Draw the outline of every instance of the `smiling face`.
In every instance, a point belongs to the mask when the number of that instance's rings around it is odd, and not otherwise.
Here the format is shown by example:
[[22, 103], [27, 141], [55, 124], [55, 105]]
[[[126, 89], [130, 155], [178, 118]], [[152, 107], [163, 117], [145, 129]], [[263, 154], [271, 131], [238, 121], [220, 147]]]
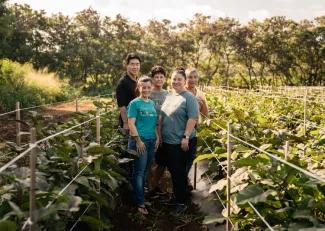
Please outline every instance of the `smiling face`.
[[185, 77], [179, 73], [175, 72], [172, 75], [171, 82], [172, 86], [177, 93], [181, 92], [185, 90], [185, 86], [186, 80], [185, 82]]
[[138, 84], [138, 88], [140, 95], [140, 97], [147, 98], [149, 97], [152, 91], [152, 89], [153, 87], [151, 82], [149, 81], [145, 81], [147, 82], [139, 82]]
[[140, 68], [140, 61], [137, 59], [131, 59], [127, 65], [126, 66], [127, 72], [134, 77], [135, 77], [139, 74]]
[[186, 84], [186, 86], [189, 88], [194, 88], [198, 85], [199, 77], [197, 73], [195, 72], [190, 73], [187, 77]]
[[153, 85], [158, 88], [162, 88], [166, 80], [166, 78], [162, 73], [158, 73], [154, 75], [152, 79], [153, 81]]

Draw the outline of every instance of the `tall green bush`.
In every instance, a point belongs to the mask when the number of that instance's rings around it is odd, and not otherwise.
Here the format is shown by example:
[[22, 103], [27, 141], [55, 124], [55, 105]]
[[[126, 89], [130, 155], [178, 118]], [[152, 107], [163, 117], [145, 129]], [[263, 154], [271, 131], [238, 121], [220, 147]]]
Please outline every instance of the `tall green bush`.
[[69, 92], [68, 87], [55, 78], [54, 74], [41, 73], [34, 70], [30, 64], [26, 64], [22, 65], [16, 62], [5, 59], [0, 60], [0, 111], [8, 111], [13, 109], [16, 101], [19, 101], [23, 107], [24, 107], [65, 100], [69, 98]]

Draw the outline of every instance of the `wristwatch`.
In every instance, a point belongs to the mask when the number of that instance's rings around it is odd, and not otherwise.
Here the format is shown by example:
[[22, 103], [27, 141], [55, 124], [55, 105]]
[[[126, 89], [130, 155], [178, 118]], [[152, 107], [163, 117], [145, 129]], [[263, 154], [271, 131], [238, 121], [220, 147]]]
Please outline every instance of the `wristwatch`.
[[183, 138], [188, 139], [189, 139], [189, 136], [184, 135]]

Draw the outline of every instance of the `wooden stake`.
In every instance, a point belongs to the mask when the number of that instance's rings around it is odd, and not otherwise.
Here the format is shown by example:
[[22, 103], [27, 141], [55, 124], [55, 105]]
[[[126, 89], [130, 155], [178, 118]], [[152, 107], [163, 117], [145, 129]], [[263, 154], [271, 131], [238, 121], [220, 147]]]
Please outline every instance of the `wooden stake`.
[[78, 97], [76, 97], [76, 112], [78, 112]]
[[[20, 134], [21, 130], [21, 126], [20, 122], [17, 121], [16, 124], [16, 143], [19, 148], [21, 145], [21, 136]], [[18, 100], [16, 103], [16, 120], [21, 120], [20, 111], [20, 103]]]
[[82, 135], [81, 142], [81, 153], [80, 157], [83, 157], [84, 155], [84, 149], [85, 137], [86, 136]]
[[197, 163], [195, 163], [194, 166], [194, 180], [193, 187], [194, 185], [194, 190], [196, 190], [196, 186], [197, 176]]
[[306, 136], [306, 121], [307, 107], [307, 91], [305, 92], [304, 101], [304, 136]]
[[[100, 144], [100, 117], [101, 111], [98, 107], [96, 117], [97, 115], [96, 122], [96, 141], [99, 146]], [[100, 170], [100, 163], [101, 165], [100, 159], [98, 159], [94, 161], [95, 167], [96, 170]], [[98, 218], [100, 221], [101, 215], [101, 213], [100, 204], [97, 204], [97, 210]], [[101, 189], [100, 182], [100, 177], [98, 182], [97, 189], [98, 189], [97, 193], [100, 194], [100, 187]], [[102, 229], [98, 228], [99, 231]]]
[[[36, 227], [34, 222], [35, 222], [33, 214], [36, 208], [36, 183], [36, 169], [37, 155], [36, 150], [34, 147], [30, 152], [30, 212], [29, 210], [30, 215], [30, 219], [32, 223], [29, 227], [29, 229], [30, 231], [34, 231]], [[36, 141], [36, 130], [35, 128], [31, 128], [30, 131], [31, 136], [30, 143], [31, 145], [35, 145]]]
[[285, 144], [284, 150], [285, 156], [285, 160], [288, 161], [289, 147], [289, 141], [286, 141]]
[[227, 127], [228, 130], [227, 135], [227, 216], [226, 227], [226, 231], [229, 231], [231, 227], [230, 218], [231, 211], [230, 210], [231, 206], [230, 208], [231, 184], [230, 178], [231, 176], [231, 124], [232, 123], [228, 122]]

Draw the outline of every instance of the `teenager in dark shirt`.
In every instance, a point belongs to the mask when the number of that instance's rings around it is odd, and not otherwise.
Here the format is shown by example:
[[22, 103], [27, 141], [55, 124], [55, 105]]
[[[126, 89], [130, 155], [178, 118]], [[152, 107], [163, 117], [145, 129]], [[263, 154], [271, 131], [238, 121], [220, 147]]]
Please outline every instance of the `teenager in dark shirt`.
[[[117, 85], [116, 92], [116, 96], [119, 109], [120, 110], [119, 125], [123, 129], [126, 134], [129, 134], [129, 130], [127, 114], [127, 108], [129, 104], [132, 100], [136, 98], [135, 92], [137, 84], [137, 78], [140, 70], [141, 60], [138, 54], [133, 53], [129, 53], [126, 57], [126, 74], [119, 81]], [[127, 178], [130, 182], [132, 178], [133, 168], [132, 163], [127, 163], [121, 167], [126, 169], [127, 174]], [[121, 154], [121, 158], [131, 158], [130, 154], [126, 151]], [[126, 183], [127, 190], [132, 191], [132, 187], [130, 183]]]
[[140, 56], [134, 53], [131, 53], [127, 55], [126, 60], [126, 75], [122, 77], [119, 81], [117, 85], [116, 91], [116, 95], [118, 106], [120, 110], [120, 113], [119, 124], [124, 130], [127, 134], [129, 133], [129, 129], [127, 116], [126, 109], [129, 104], [132, 100], [136, 98], [136, 94], [135, 93], [137, 77], [139, 73], [140, 69], [141, 61]]

